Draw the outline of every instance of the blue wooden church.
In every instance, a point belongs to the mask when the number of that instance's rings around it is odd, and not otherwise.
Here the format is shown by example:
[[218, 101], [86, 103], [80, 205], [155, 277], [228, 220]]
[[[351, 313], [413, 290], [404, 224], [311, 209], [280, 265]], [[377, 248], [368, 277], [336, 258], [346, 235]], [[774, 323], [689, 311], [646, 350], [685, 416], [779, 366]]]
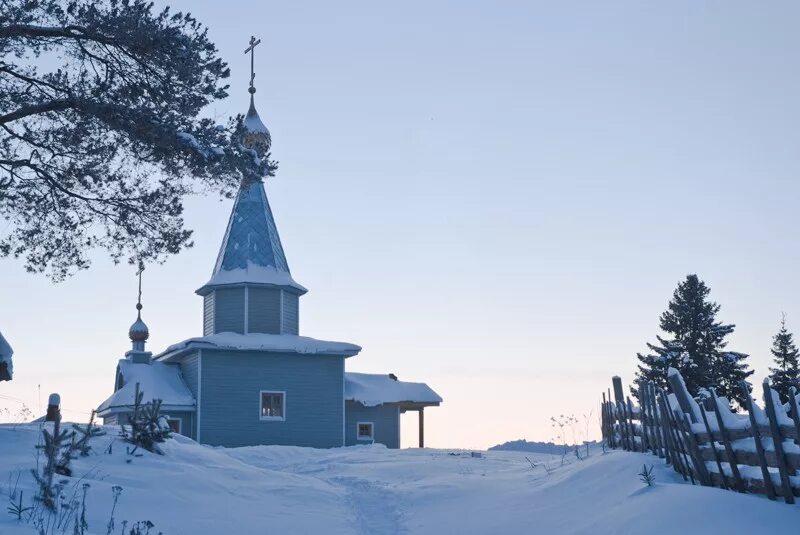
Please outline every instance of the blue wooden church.
[[[204, 444], [229, 447], [270, 444], [306, 446], [323, 448], [377, 442], [393, 448], [400, 447], [400, 415], [408, 410], [419, 412], [420, 446], [424, 446], [424, 407], [438, 406], [443, 399], [424, 383], [401, 382], [392, 374], [380, 375], [345, 372], [346, 360], [359, 354], [361, 347], [348, 343], [324, 341], [299, 335], [300, 299], [307, 291], [291, 275], [262, 179], [245, 178], [238, 191], [211, 278], [195, 292], [203, 299], [203, 336], [184, 340], [154, 356], [144, 348], [150, 332], [141, 318], [141, 302], [137, 303], [138, 317], [128, 332], [133, 345], [117, 365], [113, 394], [96, 409], [106, 424], [124, 423], [130, 415], [137, 383], [146, 400], [159, 398], [171, 428]], [[244, 122], [243, 144], [264, 156], [271, 142], [270, 134], [255, 109], [251, 74], [250, 106]]]

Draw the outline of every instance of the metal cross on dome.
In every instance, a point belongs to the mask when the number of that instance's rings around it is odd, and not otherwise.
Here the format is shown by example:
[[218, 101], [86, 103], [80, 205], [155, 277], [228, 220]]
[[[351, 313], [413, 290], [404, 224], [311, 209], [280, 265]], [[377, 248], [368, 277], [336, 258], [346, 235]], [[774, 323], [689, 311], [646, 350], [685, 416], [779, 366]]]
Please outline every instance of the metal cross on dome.
[[138, 268], [139, 268], [136, 274], [138, 277], [138, 290], [137, 309], [141, 311], [142, 305], [141, 306], [142, 285], [142, 274], [145, 269], [144, 263], [139, 259]]
[[252, 35], [248, 45], [250, 45], [244, 52], [245, 54], [250, 53], [251, 57], [251, 66], [250, 89], [251, 93], [255, 92], [254, 83], [254, 79], [255, 75], [254, 70], [254, 50], [257, 45], [261, 43], [261, 39], [257, 39]]

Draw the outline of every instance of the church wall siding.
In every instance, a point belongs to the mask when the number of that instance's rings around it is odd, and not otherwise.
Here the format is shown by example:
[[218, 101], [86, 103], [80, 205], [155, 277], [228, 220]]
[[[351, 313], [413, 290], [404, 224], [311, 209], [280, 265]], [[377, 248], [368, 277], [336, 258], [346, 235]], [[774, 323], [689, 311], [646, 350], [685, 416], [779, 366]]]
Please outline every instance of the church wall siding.
[[214, 307], [214, 332], [232, 332], [244, 334], [244, 315], [245, 305], [244, 288], [221, 288], [215, 290]]
[[[204, 350], [202, 359], [201, 434], [203, 444], [231, 447], [265, 444], [293, 445], [326, 448], [342, 446], [344, 417], [342, 395], [344, 356], [332, 356], [283, 354], [249, 351], [218, 351]], [[260, 394], [262, 390], [286, 392], [284, 421], [261, 421], [260, 416]]]
[[118, 418], [117, 414], [112, 414], [108, 416], [103, 418], [103, 424], [106, 425], [118, 425]]
[[281, 312], [280, 308], [281, 304], [281, 290], [274, 288], [264, 288], [250, 287], [248, 290], [248, 332], [259, 333], [280, 334], [281, 330]]
[[283, 311], [282, 318], [281, 333], [299, 335], [299, 296], [289, 292], [283, 291]]
[[214, 308], [215, 292], [212, 292], [204, 296], [203, 334], [205, 336], [214, 334]]
[[199, 353], [193, 353], [183, 358], [180, 363], [181, 374], [192, 395], [197, 399], [198, 395], [198, 383], [199, 361]]
[[400, 448], [400, 441], [399, 422], [400, 414], [398, 406], [394, 404], [387, 404], [371, 407], [367, 407], [358, 402], [352, 401], [345, 401], [345, 437], [346, 445], [368, 444], [371, 442], [357, 440], [357, 422], [374, 422], [374, 441], [385, 445], [389, 448]]

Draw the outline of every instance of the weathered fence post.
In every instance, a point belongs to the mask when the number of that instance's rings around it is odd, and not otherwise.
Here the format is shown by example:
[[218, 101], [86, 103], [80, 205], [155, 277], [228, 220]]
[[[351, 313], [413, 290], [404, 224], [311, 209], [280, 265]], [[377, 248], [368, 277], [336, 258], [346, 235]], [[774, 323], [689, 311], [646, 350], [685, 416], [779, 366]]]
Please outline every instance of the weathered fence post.
[[623, 391], [622, 382], [621, 377], [617, 376], [612, 376], [612, 383], [614, 391], [614, 400], [619, 403], [624, 402], [625, 397]]
[[[701, 414], [705, 428], [709, 436], [710, 445], [717, 468], [720, 475], [722, 488], [726, 490], [728, 489], [726, 478], [721, 462], [719, 453], [716, 448], [715, 443], [714, 436], [708, 420], [705, 408], [701, 406]], [[713, 486], [713, 478], [711, 481]]]
[[631, 438], [629, 433], [629, 429], [627, 423], [626, 411], [624, 406], [624, 402], [617, 402], [616, 406], [617, 408], [617, 416], [622, 437], [623, 449], [627, 451], [631, 451]]
[[662, 420], [664, 420], [659, 413], [659, 410], [656, 398], [655, 387], [654, 383], [651, 381], [647, 383], [647, 387], [650, 393], [649, 395], [653, 409], [653, 413], [655, 420], [656, 429], [659, 441], [663, 450], [663, 453], [667, 464], [671, 464], [671, 460], [669, 448], [666, 438], [666, 429]]
[[614, 448], [619, 447], [616, 435], [614, 407], [612, 402], [611, 391], [610, 389], [607, 390], [608, 396], [608, 406], [609, 414], [611, 417], [611, 423], [612, 443]]
[[631, 438], [632, 446], [632, 451], [638, 451], [639, 449], [636, 440], [636, 426], [633, 419], [633, 406], [630, 397], [626, 397], [626, 408], [628, 419]]
[[710, 390], [715, 414], [718, 424], [725, 449], [728, 462], [731, 468], [736, 488], [739, 492], [745, 492], [745, 485], [738, 469], [738, 463], [735, 451], [733, 447], [718, 404], [718, 399], [715, 391], [712, 387]]
[[681, 455], [680, 445], [675, 434], [670, 416], [669, 402], [664, 391], [659, 389], [659, 401], [661, 408], [661, 418], [664, 424], [667, 439], [670, 444], [671, 456], [673, 460], [673, 466], [682, 476], [685, 481], [689, 480], [687, 477], [688, 467], [684, 464], [684, 460]]
[[786, 503], [790, 504], [794, 504], [794, 497], [792, 488], [789, 477], [789, 472], [783, 447], [783, 438], [777, 418], [774, 399], [772, 395], [773, 391], [770, 387], [769, 380], [765, 379], [763, 383], [764, 399], [767, 414], [769, 421], [778, 468], [780, 476], [783, 496]]
[[665, 456], [663, 450], [664, 447], [662, 443], [658, 420], [658, 413], [649, 383], [645, 383], [643, 388], [646, 393], [647, 402], [648, 406], [649, 418], [651, 425], [651, 435], [655, 449], [654, 453], [660, 458], [664, 458]]
[[650, 444], [653, 454], [663, 459], [663, 456], [659, 442], [659, 437], [654, 408], [652, 404], [652, 400], [650, 396], [649, 385], [645, 383], [641, 386], [640, 390], [642, 394], [647, 413], [647, 421], [649, 425], [650, 432], [649, 437]]
[[671, 368], [668, 374], [668, 381], [672, 390], [676, 397], [680, 406], [682, 413], [688, 413], [692, 423], [698, 423], [693, 409], [691, 397], [686, 387], [682, 377], [678, 371]]
[[695, 469], [702, 486], [713, 486], [695, 436], [691, 426], [691, 422], [687, 413], [681, 415], [679, 411], [675, 411], [675, 416], [679, 427], [683, 429]]
[[604, 409], [606, 416], [608, 439], [607, 443], [609, 448], [615, 448], [616, 444], [614, 424], [614, 419], [611, 401], [607, 399], [605, 393], [603, 393], [604, 405]]
[[650, 450], [655, 453], [654, 447], [651, 443], [651, 437], [649, 433], [649, 421], [648, 408], [643, 386], [640, 384], [638, 392], [640, 412], [639, 414], [640, 424], [642, 428], [643, 442], [643, 452]]
[[796, 396], [796, 391], [795, 387], [790, 387], [790, 399], [789, 403], [790, 407], [790, 415], [793, 421], [795, 429], [795, 436], [796, 434], [795, 443], [800, 445], [800, 416]]
[[751, 425], [753, 438], [755, 442], [756, 451], [758, 456], [766, 493], [770, 500], [775, 500], [776, 495], [771, 477], [766, 460], [763, 444], [762, 444], [757, 420], [755, 414], [753, 401], [746, 381], [742, 381], [740, 385], [746, 401], [746, 407], [749, 413], [749, 417]]
[[602, 395], [601, 408], [601, 426], [602, 440], [608, 448], [610, 447], [609, 442], [608, 426], [608, 422], [606, 410], [606, 403], [605, 394], [603, 391]]

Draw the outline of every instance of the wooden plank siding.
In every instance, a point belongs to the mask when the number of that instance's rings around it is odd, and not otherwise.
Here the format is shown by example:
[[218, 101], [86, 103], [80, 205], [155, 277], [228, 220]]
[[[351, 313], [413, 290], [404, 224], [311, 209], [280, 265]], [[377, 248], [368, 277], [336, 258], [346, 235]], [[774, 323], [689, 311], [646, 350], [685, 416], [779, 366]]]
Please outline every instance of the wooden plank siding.
[[203, 335], [205, 336], [210, 335], [215, 333], [214, 328], [214, 310], [215, 292], [212, 292], [204, 296], [203, 321]]
[[374, 442], [383, 444], [390, 448], [400, 448], [400, 442], [400, 413], [398, 404], [386, 404], [370, 407], [365, 406], [355, 401], [345, 401], [345, 445], [350, 446], [360, 444], [369, 444], [370, 442], [357, 439], [357, 422], [373, 422]]
[[290, 292], [283, 291], [283, 301], [281, 333], [299, 335], [299, 295]]
[[[183, 380], [196, 400], [198, 399], [199, 381], [200, 352], [196, 352], [185, 356], [178, 364], [180, 368]], [[197, 441], [197, 426], [198, 422], [195, 413], [186, 413], [191, 415], [191, 418], [182, 417], [182, 434]]]
[[237, 288], [220, 288], [215, 290], [214, 307], [214, 333], [227, 332], [244, 333], [245, 290], [242, 286]]
[[199, 382], [198, 384], [199, 374], [200, 358], [199, 351], [185, 356], [180, 362], [179, 365], [183, 379], [185, 383], [196, 400], [197, 400], [199, 393]]
[[118, 425], [119, 422], [117, 414], [111, 414], [103, 418], [103, 424], [106, 425]]
[[281, 290], [276, 288], [251, 287], [248, 288], [248, 332], [255, 333], [281, 334]]
[[[199, 408], [201, 440], [204, 444], [231, 447], [266, 444], [293, 445], [324, 448], [343, 446], [344, 409], [342, 399], [342, 389], [344, 373], [344, 356], [330, 356], [268, 353], [249, 351], [204, 350], [202, 354], [201, 392]], [[263, 389], [286, 392], [284, 421], [261, 421], [260, 416], [260, 393]]]

